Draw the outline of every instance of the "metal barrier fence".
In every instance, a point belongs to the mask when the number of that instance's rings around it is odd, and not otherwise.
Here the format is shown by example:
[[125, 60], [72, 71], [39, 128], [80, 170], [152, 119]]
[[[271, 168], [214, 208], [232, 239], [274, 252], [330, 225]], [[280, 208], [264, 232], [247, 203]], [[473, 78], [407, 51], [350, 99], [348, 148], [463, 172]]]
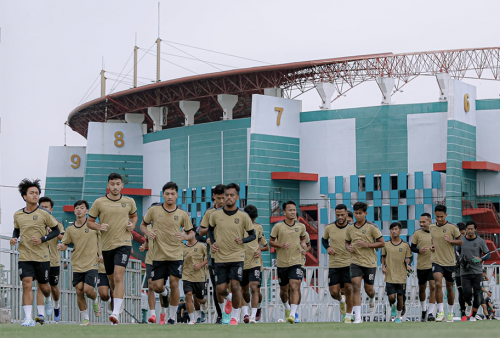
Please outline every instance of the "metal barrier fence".
[[[21, 321], [24, 317], [24, 313], [22, 307], [22, 285], [17, 267], [18, 257], [17, 246], [12, 248], [9, 242], [11, 238], [7, 236], [0, 236], [0, 261], [4, 266], [9, 265], [0, 271], [0, 306], [11, 310], [12, 320], [15, 322]], [[142, 272], [141, 265], [141, 261], [130, 259], [126, 271], [124, 278], [125, 290], [125, 299], [124, 297], [125, 310], [120, 317], [120, 323], [133, 323], [141, 320], [141, 295], [142, 283], [141, 276]], [[81, 321], [80, 312], [77, 305], [76, 292], [72, 284], [71, 250], [69, 249], [61, 254], [61, 272], [59, 280], [60, 300], [62, 321], [67, 322], [77, 322]], [[102, 315], [97, 319], [93, 314], [91, 300], [87, 301], [88, 309], [92, 323], [108, 323], [107, 309], [107, 305], [101, 301]], [[36, 283], [34, 283], [33, 288], [34, 299], [33, 306], [34, 311], [36, 311]], [[52, 320], [52, 316], [45, 319]]]

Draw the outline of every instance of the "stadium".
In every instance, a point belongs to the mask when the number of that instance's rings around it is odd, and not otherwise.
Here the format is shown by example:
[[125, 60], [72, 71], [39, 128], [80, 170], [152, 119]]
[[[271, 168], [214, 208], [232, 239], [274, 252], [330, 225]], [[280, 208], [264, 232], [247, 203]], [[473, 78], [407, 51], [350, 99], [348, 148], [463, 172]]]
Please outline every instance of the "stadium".
[[[106, 193], [107, 178], [110, 172], [121, 173], [125, 184], [124, 194], [134, 198], [141, 218], [152, 203], [160, 201], [162, 185], [169, 181], [177, 182], [180, 189], [177, 204], [190, 214], [193, 224], [198, 226], [205, 212], [211, 205], [212, 190], [217, 184], [234, 182], [240, 185], [239, 208], [253, 204], [259, 209], [258, 223], [262, 224], [267, 239], [274, 224], [284, 219], [281, 203], [290, 200], [297, 202], [300, 222], [304, 224], [310, 236], [312, 249], [306, 256], [306, 275], [302, 284], [303, 299], [299, 311], [303, 320], [309, 322], [339, 320], [338, 305], [328, 295], [328, 255], [320, 243], [325, 226], [335, 220], [334, 208], [338, 203], [350, 207], [358, 201], [369, 204], [367, 219], [374, 222], [388, 241], [390, 223], [397, 220], [403, 225], [402, 238], [407, 242], [420, 226], [418, 219], [423, 212], [432, 213], [436, 205], [443, 204], [448, 207], [448, 220], [454, 223], [473, 220], [478, 224], [478, 235], [485, 240], [492, 254], [486, 265], [494, 300], [500, 301], [498, 279], [499, 249], [500, 156], [498, 152], [500, 120], [500, 99], [477, 100], [476, 87], [463, 81], [467, 79], [498, 79], [500, 48], [481, 48], [397, 54], [388, 53], [309, 61], [226, 71], [159, 82], [100, 97], [75, 108], [68, 116], [67, 126], [87, 139], [86, 147], [50, 147], [45, 191], [57, 203], [53, 213], [66, 227], [75, 220], [73, 203], [81, 198], [91, 202]], [[434, 76], [440, 96], [433, 102], [398, 105], [391, 103], [391, 96], [418, 76]], [[282, 310], [276, 288], [276, 254], [273, 249], [262, 255], [265, 267], [263, 284], [265, 309], [262, 322], [275, 322]], [[377, 82], [382, 103], [378, 106], [331, 109], [332, 102], [366, 81]], [[140, 265], [145, 258], [139, 247], [144, 241], [138, 225], [133, 233], [133, 288], [128, 291], [130, 309], [126, 321], [136, 321], [140, 316]], [[407, 318], [414, 321], [418, 316], [418, 303], [415, 277], [410, 277], [407, 289]], [[386, 313], [382, 274], [378, 273], [376, 284], [378, 318], [382, 321]], [[317, 90], [319, 110], [303, 111], [299, 94]], [[21, 320], [21, 311], [17, 307], [12, 319]]]

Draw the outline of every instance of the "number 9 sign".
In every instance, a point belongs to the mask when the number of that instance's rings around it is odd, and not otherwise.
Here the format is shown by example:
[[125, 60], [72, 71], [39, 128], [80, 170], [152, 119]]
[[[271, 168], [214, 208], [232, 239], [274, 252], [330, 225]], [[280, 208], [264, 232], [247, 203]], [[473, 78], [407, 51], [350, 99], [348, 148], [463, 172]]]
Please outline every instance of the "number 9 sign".
[[71, 167], [74, 169], [76, 169], [80, 167], [81, 159], [79, 155], [75, 154], [74, 154], [72, 155], [71, 156], [71, 163], [72, 163]]

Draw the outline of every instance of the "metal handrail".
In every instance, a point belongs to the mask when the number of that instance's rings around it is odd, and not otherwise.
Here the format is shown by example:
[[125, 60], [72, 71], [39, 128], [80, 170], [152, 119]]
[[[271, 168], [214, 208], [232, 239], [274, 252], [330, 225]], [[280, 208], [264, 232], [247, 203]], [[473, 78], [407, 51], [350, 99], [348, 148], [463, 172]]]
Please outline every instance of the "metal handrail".
[[492, 201], [485, 199], [471, 200], [467, 200], [463, 199], [462, 204], [463, 210], [470, 209], [484, 208], [492, 210], [496, 220], [500, 225], [500, 218], [497, 210]]

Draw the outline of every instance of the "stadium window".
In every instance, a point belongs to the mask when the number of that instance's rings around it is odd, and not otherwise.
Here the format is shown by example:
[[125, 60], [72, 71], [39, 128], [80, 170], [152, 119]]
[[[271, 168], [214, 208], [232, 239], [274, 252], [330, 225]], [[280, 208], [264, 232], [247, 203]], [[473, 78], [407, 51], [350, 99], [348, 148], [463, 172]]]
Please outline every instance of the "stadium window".
[[193, 190], [192, 188], [191, 195], [191, 203], [196, 203], [196, 188], [194, 188]]
[[366, 192], [366, 198], [367, 202], [369, 201], [373, 201], [373, 192]]
[[405, 190], [400, 190], [399, 193], [399, 198], [404, 199], [406, 198], [407, 191]]
[[185, 189], [183, 189], [182, 192], [182, 204], [186, 204], [187, 200], [187, 194]]
[[204, 188], [202, 188], [201, 195], [201, 202], [205, 202], [206, 200], [206, 189]]
[[187, 213], [190, 214], [191, 214], [191, 203], [188, 203], [187, 206]]
[[407, 220], [404, 220], [400, 221], [400, 222], [402, 226], [402, 229], [407, 229], [408, 227], [408, 222]]
[[365, 177], [359, 177], [358, 180], [358, 191], [365, 191]]
[[390, 177], [391, 185], [390, 189], [393, 190], [398, 190], [398, 176], [396, 175], [391, 175]]
[[391, 209], [391, 220], [393, 220], [397, 221], [398, 219], [398, 206], [392, 206]]
[[374, 207], [374, 219], [372, 220], [377, 221], [381, 221], [381, 207]]
[[381, 176], [374, 176], [374, 191], [380, 191], [381, 189]]

